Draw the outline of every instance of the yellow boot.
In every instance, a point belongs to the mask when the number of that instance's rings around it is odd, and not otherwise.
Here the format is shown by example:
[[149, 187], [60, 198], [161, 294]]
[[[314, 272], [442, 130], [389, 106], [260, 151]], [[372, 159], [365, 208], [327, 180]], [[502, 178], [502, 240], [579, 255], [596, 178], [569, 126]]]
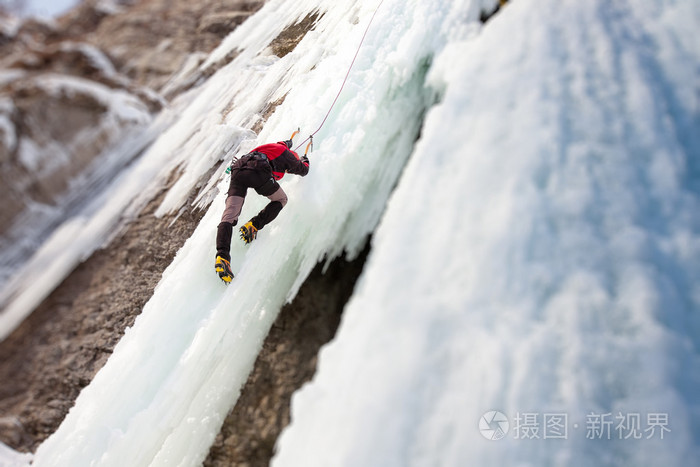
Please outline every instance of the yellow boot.
[[231, 270], [230, 262], [221, 256], [217, 256], [215, 264], [215, 270], [218, 274], [222, 281], [223, 281], [227, 284], [231, 282], [234, 276]]
[[242, 240], [247, 244], [251, 243], [255, 239], [257, 235], [257, 229], [252, 223], [252, 221], [249, 221], [243, 226], [239, 229]]

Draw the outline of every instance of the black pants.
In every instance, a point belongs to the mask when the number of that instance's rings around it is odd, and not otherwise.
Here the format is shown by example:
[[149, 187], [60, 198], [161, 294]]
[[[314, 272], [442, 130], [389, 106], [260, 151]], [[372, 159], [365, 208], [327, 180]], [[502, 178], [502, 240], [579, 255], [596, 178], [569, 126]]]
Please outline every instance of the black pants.
[[276, 218], [287, 202], [286, 194], [272, 176], [271, 171], [263, 168], [235, 168], [232, 172], [230, 185], [226, 202], [226, 207], [222, 216], [221, 222], [218, 226], [216, 239], [217, 255], [230, 261], [230, 247], [233, 227], [237, 222], [242, 209], [248, 188], [252, 188], [259, 194], [267, 197], [271, 200], [264, 209], [251, 219], [253, 226], [259, 230]]

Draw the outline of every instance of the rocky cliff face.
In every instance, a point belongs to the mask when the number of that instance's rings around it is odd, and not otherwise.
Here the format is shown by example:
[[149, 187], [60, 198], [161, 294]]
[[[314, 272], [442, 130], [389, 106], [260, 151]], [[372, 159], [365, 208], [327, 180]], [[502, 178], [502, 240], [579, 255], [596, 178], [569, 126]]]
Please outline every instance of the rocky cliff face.
[[[262, 5], [262, 1], [213, 0], [198, 2], [155, 0], [87, 0], [73, 11], [53, 22], [30, 20], [21, 23], [5, 16], [0, 19], [0, 175], [5, 191], [5, 199], [0, 211], [0, 233], [15, 241], [26, 232], [10, 230], [22, 215], [31, 208], [35, 214], [44, 206], [60, 207], [70, 184], [91, 169], [114, 145], [138, 134], [166, 102], [159, 93], [173, 74], [193, 67], [232, 30]], [[175, 89], [166, 96], [172, 98], [177, 94]]]
[[47, 46], [35, 46], [5, 56], [0, 61], [0, 159], [0, 177], [5, 188], [5, 202], [0, 209], [0, 234], [6, 233], [19, 215], [30, 207], [59, 205], [71, 182], [90, 168], [92, 163], [116, 144], [146, 127], [162, 104], [156, 95], [143, 88], [138, 87], [115, 70], [108, 58], [98, 49], [86, 43], [62, 42]]
[[222, 39], [264, 4], [264, 0], [205, 0], [197, 2], [158, 0], [112, 2], [109, 7], [105, 1], [90, 0], [60, 20], [68, 34], [81, 37], [105, 51], [119, 69], [137, 83], [159, 91], [177, 71], [181, 71], [190, 60], [200, 60], [218, 45]]

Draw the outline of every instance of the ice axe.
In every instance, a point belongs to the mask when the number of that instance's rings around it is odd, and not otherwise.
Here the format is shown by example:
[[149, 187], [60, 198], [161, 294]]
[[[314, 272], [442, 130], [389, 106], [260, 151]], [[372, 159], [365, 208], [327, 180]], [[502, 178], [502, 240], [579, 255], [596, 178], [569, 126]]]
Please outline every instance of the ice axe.
[[[305, 150], [304, 155], [307, 156], [310, 150], [313, 151], [313, 135], [310, 135], [308, 139], [309, 143], [307, 145]], [[300, 133], [300, 126], [296, 131], [294, 131], [290, 138], [289, 142], [293, 142], [293, 138]]]

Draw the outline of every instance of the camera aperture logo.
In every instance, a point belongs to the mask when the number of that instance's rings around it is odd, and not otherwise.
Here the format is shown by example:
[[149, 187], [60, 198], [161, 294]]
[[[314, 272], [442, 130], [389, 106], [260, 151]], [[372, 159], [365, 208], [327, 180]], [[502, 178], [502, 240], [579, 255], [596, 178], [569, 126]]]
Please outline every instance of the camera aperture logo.
[[479, 419], [479, 429], [483, 437], [489, 440], [499, 440], [505, 437], [509, 430], [510, 426], [506, 415], [498, 411], [488, 411]]

